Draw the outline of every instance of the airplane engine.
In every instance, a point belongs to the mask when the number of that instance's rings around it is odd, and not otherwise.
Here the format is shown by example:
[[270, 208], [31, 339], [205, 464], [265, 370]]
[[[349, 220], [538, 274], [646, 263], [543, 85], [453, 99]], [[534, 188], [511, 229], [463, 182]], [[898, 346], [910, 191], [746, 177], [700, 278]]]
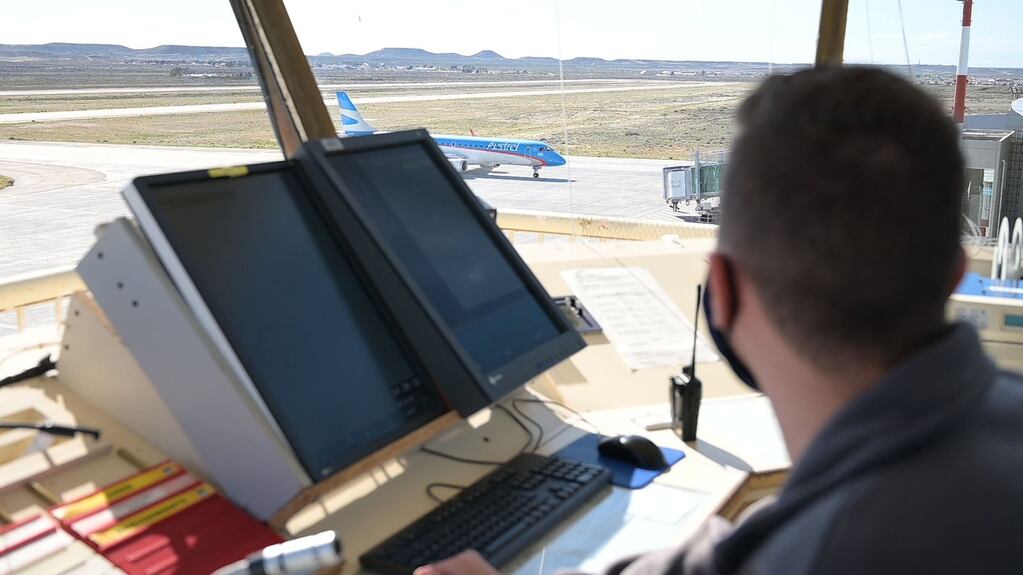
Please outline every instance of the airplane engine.
[[449, 158], [448, 160], [455, 169], [459, 172], [466, 172], [468, 169], [468, 164], [466, 160], [454, 158]]

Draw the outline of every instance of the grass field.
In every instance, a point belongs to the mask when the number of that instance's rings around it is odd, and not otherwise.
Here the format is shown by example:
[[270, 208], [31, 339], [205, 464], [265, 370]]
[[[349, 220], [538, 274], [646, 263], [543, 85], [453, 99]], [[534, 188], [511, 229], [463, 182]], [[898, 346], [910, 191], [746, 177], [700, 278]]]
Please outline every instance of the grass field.
[[[5, 96], [0, 97], [0, 114], [143, 107], [228, 103], [239, 102], [261, 102], [262, 97], [258, 89], [240, 91], [182, 92], [95, 94], [76, 94]], [[430, 86], [418, 86], [411, 88], [360, 86], [347, 90], [354, 98], [367, 97], [391, 97], [396, 96], [490, 92], [502, 90], [523, 91], [551, 90], [557, 88], [557, 84], [491, 85], [480, 83], [476, 85]], [[575, 83], [567, 85], [568, 89], [602, 88], [626, 85], [654, 85], [654, 81], [636, 81], [611, 85], [607, 83]], [[321, 91], [325, 100], [334, 100], [335, 89]]]
[[0, 175], [0, 190], [7, 187], [13, 185], [14, 181], [13, 179], [7, 176]]
[[[667, 158], [688, 157], [694, 149], [718, 149], [726, 146], [732, 135], [732, 111], [752, 85], [746, 83], [628, 92], [566, 94], [563, 113], [561, 95], [531, 96], [473, 100], [410, 102], [359, 105], [363, 115], [382, 131], [426, 127], [437, 133], [467, 134], [472, 130], [478, 134], [546, 140], [565, 153], [584, 155]], [[273, 148], [277, 145], [265, 111], [251, 111], [29, 123], [0, 126], [0, 139], [91, 142], [133, 144], [257, 148]], [[330, 106], [331, 117], [337, 119], [337, 108]]]
[[[563, 104], [561, 95], [522, 96], [491, 99], [361, 104], [363, 115], [382, 131], [426, 127], [435, 133], [469, 134], [546, 140], [563, 154], [668, 159], [691, 158], [695, 150], [709, 151], [727, 148], [734, 134], [734, 111], [754, 83], [723, 83], [628, 92], [565, 94]], [[247, 111], [0, 125], [0, 139], [244, 148], [273, 148], [277, 146], [265, 111]], [[215, 94], [133, 94], [106, 96], [0, 98], [0, 112], [175, 105], [259, 100], [258, 93], [243, 92]], [[975, 86], [970, 89], [968, 107], [970, 113], [997, 113], [1007, 111], [1011, 97], [1007, 88], [996, 86]], [[505, 90], [517, 91], [545, 89], [549, 86], [505, 87], [451, 86], [398, 90], [385, 88], [352, 90], [355, 97]], [[926, 86], [946, 107], [951, 108], [952, 86]], [[338, 113], [335, 105], [327, 107], [336, 122]]]

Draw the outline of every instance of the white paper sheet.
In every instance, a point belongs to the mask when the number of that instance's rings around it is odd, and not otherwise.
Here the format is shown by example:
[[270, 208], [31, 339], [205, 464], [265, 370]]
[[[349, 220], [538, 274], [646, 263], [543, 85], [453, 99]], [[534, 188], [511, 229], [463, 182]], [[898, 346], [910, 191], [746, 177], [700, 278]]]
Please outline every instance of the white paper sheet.
[[706, 493], [653, 483], [639, 490], [616, 488], [593, 508], [588, 510], [585, 516], [554, 535], [544, 544], [534, 546], [527, 560], [509, 570], [512, 575], [549, 575], [561, 570], [579, 570], [595, 574], [621, 558], [678, 544], [677, 535], [688, 515], [708, 499]]
[[756, 472], [789, 468], [792, 464], [781, 429], [770, 401], [765, 395], [756, 397], [717, 399], [703, 402], [699, 419], [698, 438], [745, 461]]
[[[605, 335], [628, 365], [634, 370], [658, 367], [680, 367], [690, 362], [693, 348], [693, 324], [679, 309], [647, 269], [639, 267], [617, 267], [613, 268], [589, 268], [566, 270], [561, 273], [572, 291], [602, 327]], [[697, 336], [697, 362], [716, 362], [720, 358], [703, 339]]]

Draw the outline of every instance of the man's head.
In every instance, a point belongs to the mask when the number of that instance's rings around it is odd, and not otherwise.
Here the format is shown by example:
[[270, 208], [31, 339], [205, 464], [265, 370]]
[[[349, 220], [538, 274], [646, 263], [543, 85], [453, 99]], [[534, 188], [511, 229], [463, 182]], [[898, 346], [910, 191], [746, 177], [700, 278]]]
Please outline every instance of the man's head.
[[737, 274], [753, 288], [768, 320], [798, 354], [821, 371], [838, 371], [861, 364], [890, 365], [942, 328], [945, 301], [962, 273], [963, 259], [959, 241], [960, 198], [964, 175], [956, 128], [933, 98], [897, 76], [872, 68], [818, 68], [768, 79], [743, 103], [738, 113], [740, 132], [733, 147], [722, 208], [718, 257], [712, 265], [711, 288], [727, 324], [740, 308]]

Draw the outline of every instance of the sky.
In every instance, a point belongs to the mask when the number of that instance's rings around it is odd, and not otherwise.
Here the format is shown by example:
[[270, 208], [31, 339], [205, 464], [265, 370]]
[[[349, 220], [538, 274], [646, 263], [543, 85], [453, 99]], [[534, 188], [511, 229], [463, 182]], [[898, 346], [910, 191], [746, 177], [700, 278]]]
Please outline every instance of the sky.
[[[404, 47], [469, 54], [489, 48], [507, 57], [541, 56], [743, 61], [812, 62], [821, 0], [548, 0], [517, 0], [510, 2], [467, 0], [284, 0], [306, 53], [364, 53], [384, 47]], [[33, 44], [51, 42], [113, 43], [140, 49], [163, 44], [242, 46], [243, 42], [227, 0], [177, 0], [171, 3], [148, 0], [0, 0], [3, 25], [2, 44]], [[850, 0], [846, 45], [846, 62], [900, 64], [911, 63], [955, 65], [958, 59], [962, 4], [955, 0], [900, 0], [904, 19], [899, 17], [899, 0]], [[969, 65], [981, 67], [1023, 67], [1023, 0], [976, 0]], [[905, 27], [904, 47], [901, 21]]]

